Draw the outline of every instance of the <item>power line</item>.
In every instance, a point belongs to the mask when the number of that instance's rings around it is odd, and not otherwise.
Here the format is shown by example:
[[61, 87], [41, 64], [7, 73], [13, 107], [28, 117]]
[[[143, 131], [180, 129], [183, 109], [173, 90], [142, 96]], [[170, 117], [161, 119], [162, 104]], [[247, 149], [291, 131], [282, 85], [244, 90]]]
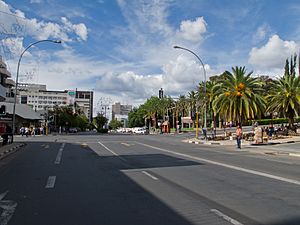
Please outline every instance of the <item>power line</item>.
[[0, 10], [0, 14], [1, 13], [12, 16], [25, 20], [26, 20], [26, 18], [19, 16], [15, 15], [17, 14], [10, 13], [3, 11]]

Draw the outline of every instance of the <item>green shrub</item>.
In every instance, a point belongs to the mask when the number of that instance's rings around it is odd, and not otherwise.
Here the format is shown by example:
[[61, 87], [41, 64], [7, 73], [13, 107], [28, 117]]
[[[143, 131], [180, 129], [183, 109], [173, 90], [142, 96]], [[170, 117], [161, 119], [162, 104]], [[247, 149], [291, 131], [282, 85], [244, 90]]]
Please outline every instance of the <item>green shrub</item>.
[[[279, 124], [288, 123], [288, 118], [276, 118], [274, 119], [265, 119], [255, 120], [258, 124], [259, 125], [268, 125], [272, 123], [273, 124]], [[246, 126], [251, 126], [252, 124], [252, 119], [251, 121], [247, 121], [243, 122], [243, 125]], [[298, 123], [300, 122], [300, 117], [295, 119], [295, 122]]]

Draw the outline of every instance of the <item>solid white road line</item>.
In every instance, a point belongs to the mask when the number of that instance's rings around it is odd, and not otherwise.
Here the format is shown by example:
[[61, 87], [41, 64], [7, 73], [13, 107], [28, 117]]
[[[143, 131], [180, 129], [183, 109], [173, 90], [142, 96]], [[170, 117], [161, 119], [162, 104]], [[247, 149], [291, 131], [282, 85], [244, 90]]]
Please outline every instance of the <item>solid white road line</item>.
[[47, 188], [54, 188], [56, 179], [56, 176], [49, 176], [45, 187], [45, 188], [49, 189]]
[[209, 210], [214, 213], [220, 217], [234, 225], [243, 225], [243, 224], [232, 218], [224, 214], [218, 210], [214, 209]]
[[141, 171], [142, 173], [148, 176], [154, 180], [158, 180], [158, 178], [152, 175], [146, 171]]
[[172, 154], [195, 160], [198, 161], [205, 162], [211, 164], [220, 166], [247, 173], [265, 177], [293, 184], [300, 185], [300, 181], [298, 180], [291, 179], [274, 175], [249, 169], [247, 169], [240, 167], [227, 164], [214, 161], [202, 158], [189, 155], [181, 153], [175, 152], [165, 149], [153, 146], [139, 142], [135, 142], [137, 143], [146, 147], [147, 147]]
[[63, 151], [65, 144], [66, 143], [63, 143], [60, 148], [57, 155], [56, 159], [54, 163], [56, 164], [60, 164], [62, 156]]
[[127, 162], [127, 160], [116, 153], [103, 144], [104, 143], [99, 142], [98, 143], [108, 151], [119, 158], [121, 160], [125, 162]]
[[118, 156], [120, 156], [118, 154], [111, 150], [102, 143], [101, 142], [97, 142], [108, 151], [112, 153], [113, 155]]

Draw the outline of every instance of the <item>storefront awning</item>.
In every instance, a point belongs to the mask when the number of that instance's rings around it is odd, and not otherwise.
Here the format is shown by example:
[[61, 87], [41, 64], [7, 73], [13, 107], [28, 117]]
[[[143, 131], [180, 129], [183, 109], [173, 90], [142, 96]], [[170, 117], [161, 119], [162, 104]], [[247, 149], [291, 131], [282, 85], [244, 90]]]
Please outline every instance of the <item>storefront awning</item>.
[[[42, 120], [41, 116], [36, 112], [29, 106], [25, 104], [16, 104], [16, 115], [24, 119], [31, 120]], [[6, 107], [6, 113], [10, 115], [14, 114], [13, 113], [13, 103], [4, 102], [0, 102], [0, 106], [3, 105], [7, 106]]]

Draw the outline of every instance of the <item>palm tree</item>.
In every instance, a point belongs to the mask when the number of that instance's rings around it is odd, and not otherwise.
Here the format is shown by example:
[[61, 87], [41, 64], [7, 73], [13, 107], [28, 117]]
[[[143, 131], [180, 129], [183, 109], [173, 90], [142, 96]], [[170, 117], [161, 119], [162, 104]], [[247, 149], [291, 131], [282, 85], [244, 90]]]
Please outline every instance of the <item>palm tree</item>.
[[177, 104], [177, 108], [180, 113], [181, 113], [181, 117], [185, 117], [189, 111], [190, 107], [189, 109], [190, 104], [189, 100], [186, 96], [183, 95], [179, 96], [179, 98]]
[[169, 116], [169, 109], [172, 108], [174, 100], [173, 102], [173, 99], [169, 96], [167, 96], [160, 99], [160, 101], [159, 106], [160, 104], [159, 109], [159, 113], [161, 117], [164, 121], [165, 118], [165, 115]]
[[197, 101], [197, 93], [194, 91], [192, 91], [188, 93], [188, 99], [189, 105], [191, 112], [192, 115], [190, 116], [194, 116], [195, 111], [196, 113]]
[[260, 94], [262, 83], [256, 78], [251, 77], [252, 72], [246, 74], [246, 70], [245, 67], [236, 67], [232, 69], [232, 73], [227, 71], [222, 75], [223, 79], [219, 80], [218, 84], [213, 88], [216, 97], [213, 101], [212, 105], [215, 111], [220, 113], [228, 119], [232, 121], [236, 121], [241, 124], [244, 119], [253, 119], [257, 117], [260, 117], [265, 110], [265, 99]]
[[153, 96], [145, 102], [143, 106], [145, 111], [145, 119], [149, 120], [151, 122], [148, 124], [152, 125], [152, 121], [154, 121], [153, 124], [155, 127], [156, 129], [157, 125], [157, 113], [161, 110], [160, 107], [160, 99], [158, 97], [154, 96]]
[[294, 123], [294, 117], [299, 116], [300, 112], [300, 77], [294, 73], [290, 74], [286, 73], [283, 77], [278, 80], [274, 81], [269, 95], [268, 95], [267, 99], [270, 104], [268, 108], [269, 113], [274, 111], [279, 113], [288, 118], [290, 128]]

